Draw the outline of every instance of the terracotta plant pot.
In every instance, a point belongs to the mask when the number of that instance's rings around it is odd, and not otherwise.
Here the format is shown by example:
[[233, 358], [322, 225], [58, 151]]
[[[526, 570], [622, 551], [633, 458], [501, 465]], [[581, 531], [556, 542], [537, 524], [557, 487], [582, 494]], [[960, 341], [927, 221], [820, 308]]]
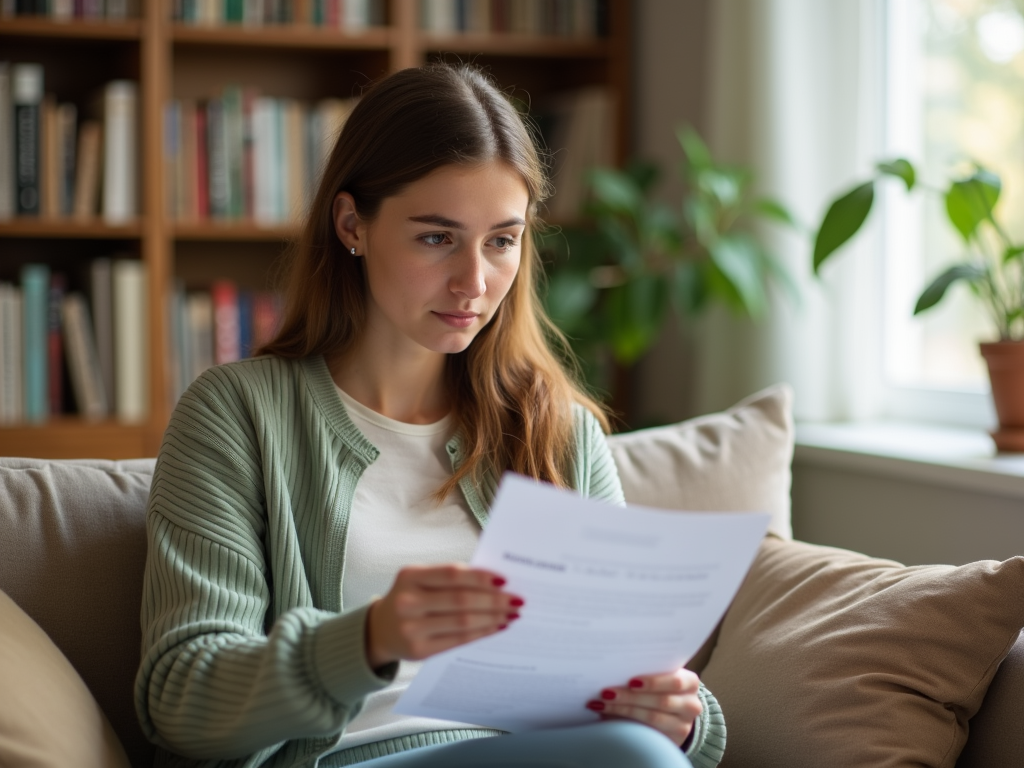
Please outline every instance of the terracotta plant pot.
[[991, 434], [999, 451], [1024, 452], [1024, 341], [1002, 341], [980, 344], [980, 349], [988, 367], [993, 399], [999, 423], [999, 429]]

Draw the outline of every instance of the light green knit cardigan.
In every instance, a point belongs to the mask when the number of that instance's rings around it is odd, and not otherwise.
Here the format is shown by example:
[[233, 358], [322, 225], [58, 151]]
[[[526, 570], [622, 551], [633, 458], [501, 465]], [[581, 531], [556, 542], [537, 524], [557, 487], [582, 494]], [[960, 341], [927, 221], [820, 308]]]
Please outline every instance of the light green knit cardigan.
[[[198, 378], [178, 403], [165, 435], [152, 482], [147, 519], [148, 548], [142, 610], [142, 661], [136, 683], [136, 708], [144, 731], [160, 747], [158, 764], [180, 766], [340, 766], [419, 746], [499, 734], [492, 730], [442, 730], [328, 753], [360, 709], [365, 696], [391, 682], [368, 667], [364, 650], [365, 607], [348, 611], [342, 603], [346, 531], [356, 483], [379, 453], [350, 421], [322, 357], [294, 361], [265, 357], [212, 368]], [[575, 487], [581, 494], [623, 504], [621, 484], [597, 420], [581, 409], [577, 423]], [[725, 744], [725, 725], [716, 700], [702, 688], [704, 711], [687, 754], [697, 768], [717, 766]], [[479, 485], [466, 481], [459, 485], [477, 521], [484, 526], [498, 479], [491, 474]], [[461, 462], [458, 438], [447, 444], [454, 468]]]

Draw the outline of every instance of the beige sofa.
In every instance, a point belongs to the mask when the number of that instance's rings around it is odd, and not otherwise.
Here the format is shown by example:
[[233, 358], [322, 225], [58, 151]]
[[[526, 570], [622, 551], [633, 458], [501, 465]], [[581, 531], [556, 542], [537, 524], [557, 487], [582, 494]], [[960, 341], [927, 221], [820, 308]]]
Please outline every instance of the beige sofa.
[[[722, 701], [730, 731], [725, 766], [925, 765], [996, 768], [1024, 765], [1024, 643], [1013, 643], [1024, 617], [998, 590], [1012, 590], [1019, 563], [989, 564], [979, 569], [913, 570], [846, 553], [787, 542], [789, 475], [792, 441], [788, 389], [774, 388], [750, 399], [729, 412], [680, 425], [614, 438], [613, 449], [629, 500], [663, 507], [720, 510], [755, 508], [772, 511], [774, 534], [724, 623], [693, 662]], [[66, 462], [0, 458], [0, 589], [45, 631], [80, 676], [110, 723], [132, 766], [151, 765], [154, 751], [139, 729], [133, 707], [133, 681], [139, 658], [139, 608], [145, 552], [145, 508], [154, 460]], [[872, 622], [879, 618], [878, 595], [912, 603], [898, 591], [926, 579], [926, 606], [965, 625], [939, 627], [939, 641], [906, 640], [878, 628], [883, 661], [845, 660], [871, 668], [841, 676], [825, 694], [836, 715], [847, 705], [856, 716], [835, 718], [834, 733], [815, 733], [808, 714], [787, 718], [822, 680], [800, 681], [804, 670], [833, 662], [837, 645], [821, 655], [811, 631], [823, 621], [801, 612], [827, 610], [832, 618], [873, 605]], [[118, 746], [101, 737], [92, 756], [81, 740], [65, 745], [75, 731], [30, 713], [34, 691], [16, 691], [8, 680], [33, 676], [26, 646], [3, 645], [14, 624], [0, 622], [0, 765], [123, 765]], [[920, 683], [899, 680], [903, 668], [885, 674], [878, 703], [858, 699], [875, 671], [893, 659], [907, 667], [934, 650], [951, 671]], [[779, 642], [758, 621], [791, 605], [802, 589], [812, 591], [792, 616], [776, 619], [792, 642]], [[935, 594], [959, 579], [989, 591], [978, 597], [954, 592], [948, 610]], [[969, 651], [964, 660], [944, 659], [944, 636], [965, 633]], [[826, 575], [832, 582], [859, 578], [856, 595], [845, 603], [821, 584]], [[870, 725], [879, 743], [863, 753], [856, 727]], [[953, 680], [965, 692], [935, 693], [927, 687]], [[906, 716], [893, 711], [916, 685]], [[761, 681], [757, 668], [771, 668], [776, 678]], [[969, 742], [957, 761], [969, 721]], [[980, 617], [970, 613], [976, 603], [984, 607]], [[899, 617], [914, 610], [898, 604]], [[1020, 590], [1009, 601], [1022, 603]], [[918, 716], [931, 707], [925, 722]]]

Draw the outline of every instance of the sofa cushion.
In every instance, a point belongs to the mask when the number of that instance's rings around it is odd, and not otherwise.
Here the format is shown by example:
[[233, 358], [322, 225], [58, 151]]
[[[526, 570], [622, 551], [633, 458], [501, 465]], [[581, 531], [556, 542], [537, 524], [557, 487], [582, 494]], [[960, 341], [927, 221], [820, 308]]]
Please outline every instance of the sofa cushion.
[[702, 676], [721, 703], [729, 729], [729, 742], [722, 768], [802, 768], [872, 766], [876, 768], [953, 767], [967, 738], [967, 722], [978, 710], [999, 665], [1017, 639], [1024, 621], [1024, 557], [954, 566], [905, 566], [851, 552], [770, 537], [763, 543], [753, 565], [723, 621], [714, 650]]
[[667, 426], [611, 436], [609, 442], [628, 502], [657, 508], [700, 511], [758, 511], [771, 513], [770, 532], [782, 538], [791, 538], [790, 495], [794, 433], [791, 412], [792, 392], [788, 386], [779, 384], [753, 395], [726, 411]]
[[55, 462], [27, 459], [0, 459], [0, 587], [42, 628], [74, 666], [110, 720], [133, 765], [151, 765], [153, 749], [139, 727], [133, 704], [133, 684], [139, 661], [141, 635], [139, 615], [146, 548], [145, 513], [154, 460], [111, 462], [107, 461]]
[[119, 741], [99, 706], [73, 667], [36, 623], [0, 590], [0, 692], [0, 765], [45, 768], [53, 766], [77, 766], [83, 768], [128, 768], [127, 758]]
[[1024, 661], [1024, 634], [1022, 634], [1001, 665], [986, 693], [984, 703], [976, 716], [970, 720], [969, 740], [956, 764], [957, 768], [991, 768], [995, 766], [1012, 766], [1024, 763]]

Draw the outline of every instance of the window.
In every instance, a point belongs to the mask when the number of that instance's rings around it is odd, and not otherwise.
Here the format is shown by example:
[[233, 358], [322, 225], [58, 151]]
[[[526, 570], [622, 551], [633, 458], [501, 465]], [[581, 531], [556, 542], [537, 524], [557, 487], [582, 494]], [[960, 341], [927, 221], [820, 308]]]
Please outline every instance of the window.
[[965, 256], [964, 243], [946, 220], [942, 193], [952, 176], [970, 172], [973, 161], [999, 174], [1004, 186], [997, 211], [1013, 239], [1024, 242], [1024, 216], [1007, 213], [1024, 210], [1024, 2], [1004, 0], [887, 0], [884, 17], [886, 35], [884, 156], [907, 156], [919, 168], [920, 182], [936, 191], [921, 190], [909, 196], [895, 184], [888, 184], [883, 194], [885, 257], [884, 375], [889, 415], [990, 426], [992, 420], [986, 372], [976, 342], [995, 338], [995, 330], [984, 309], [965, 286], [957, 286], [941, 305], [916, 318], [911, 316], [918, 294], [937, 273]]

